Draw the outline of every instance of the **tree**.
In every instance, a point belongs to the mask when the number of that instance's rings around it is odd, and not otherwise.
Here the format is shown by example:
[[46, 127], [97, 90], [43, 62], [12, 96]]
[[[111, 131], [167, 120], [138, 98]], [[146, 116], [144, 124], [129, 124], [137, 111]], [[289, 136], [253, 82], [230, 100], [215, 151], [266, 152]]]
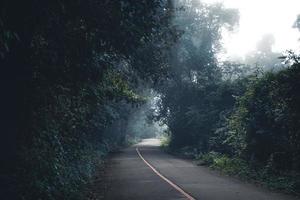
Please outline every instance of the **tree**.
[[[176, 33], [173, 28], [169, 26], [170, 14], [170, 2], [166, 0], [143, 1], [134, 1], [130, 0], [114, 1], [81, 0], [77, 1], [47, 1], [39, 2], [32, 0], [24, 2], [6, 0], [1, 2], [0, 17], [0, 56], [1, 66], [4, 71], [3, 84], [9, 95], [5, 105], [9, 122], [7, 126], [16, 128], [11, 128], [2, 135], [3, 143], [1, 152], [13, 152], [12, 147], [16, 145], [16, 155], [9, 156], [10, 162], [4, 161], [6, 165], [7, 187], [13, 188], [11, 194], [16, 190], [21, 191], [17, 194], [20, 199], [73, 199], [80, 198], [79, 192], [81, 188], [91, 176], [95, 167], [96, 160], [105, 154], [112, 148], [125, 142], [127, 132], [119, 130], [124, 130], [130, 114], [139, 106], [145, 102], [138, 87], [140, 83], [146, 81], [148, 76], [154, 79], [166, 69], [163, 53], [176, 39]], [[145, 54], [150, 52], [153, 56], [151, 58], [151, 65], [146, 64]], [[8, 135], [11, 140], [4, 140]]]
[[170, 58], [171, 74], [163, 86], [158, 89], [161, 94], [161, 117], [164, 118], [171, 132], [171, 146], [176, 147], [181, 147], [191, 145], [197, 146], [205, 151], [208, 150], [208, 142], [210, 133], [212, 132], [219, 117], [218, 114], [223, 108], [221, 101], [222, 95], [227, 95], [221, 91], [219, 86], [222, 81], [222, 75], [215, 56], [220, 47], [219, 41], [221, 36], [221, 29], [224, 27], [231, 29], [235, 24], [239, 14], [234, 10], [223, 8], [221, 4], [217, 4], [210, 6], [202, 4], [198, 1], [179, 1], [175, 6], [175, 13], [174, 24], [178, 29], [183, 31], [182, 35], [175, 46], [170, 52]]
[[259, 67], [265, 71], [277, 71], [283, 69], [284, 66], [282, 65], [280, 60], [277, 58], [281, 56], [281, 53], [277, 52], [274, 52], [272, 49], [275, 43], [275, 39], [273, 35], [271, 34], [267, 34], [263, 36], [262, 36], [261, 40], [257, 42], [256, 49], [252, 52], [250, 52], [246, 55], [245, 59], [245, 63], [251, 66], [254, 66]]

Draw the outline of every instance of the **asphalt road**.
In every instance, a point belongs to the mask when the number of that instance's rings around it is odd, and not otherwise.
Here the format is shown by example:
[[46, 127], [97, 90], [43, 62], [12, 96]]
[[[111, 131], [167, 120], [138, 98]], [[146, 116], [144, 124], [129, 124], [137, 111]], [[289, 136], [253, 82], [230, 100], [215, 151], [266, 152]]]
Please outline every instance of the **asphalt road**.
[[272, 192], [266, 190], [250, 184], [244, 183], [236, 179], [220, 175], [204, 167], [197, 166], [190, 161], [177, 158], [161, 151], [159, 147], [159, 140], [155, 139], [147, 139], [136, 145], [126, 149], [111, 158], [106, 171], [106, 178], [109, 183], [109, 188], [104, 195], [105, 199], [110, 200], [170, 200], [184, 199], [211, 200], [296, 200], [296, 198], [285, 195]]

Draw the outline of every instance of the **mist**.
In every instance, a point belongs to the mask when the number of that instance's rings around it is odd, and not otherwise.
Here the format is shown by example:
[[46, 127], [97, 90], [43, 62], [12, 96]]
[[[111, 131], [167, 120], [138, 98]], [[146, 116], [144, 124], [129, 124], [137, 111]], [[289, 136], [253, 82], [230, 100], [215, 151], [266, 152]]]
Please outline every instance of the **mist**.
[[[0, 176], [4, 199], [42, 200], [147, 199], [200, 199], [207, 194], [207, 199], [279, 199], [293, 199], [300, 195], [300, 53], [299, 49], [300, 29], [300, 0], [202, 0], [146, 0], [132, 1], [126, 0], [112, 1], [86, 0], [68, 1], [3, 0], [0, 4], [0, 58], [1, 74], [3, 127], [1, 131], [1, 164]], [[211, 169], [217, 170], [221, 174], [209, 173]], [[233, 181], [225, 176], [231, 176], [241, 181]], [[250, 183], [257, 183], [254, 188]]]
[[147, 96], [147, 100], [145, 104], [144, 104], [129, 116], [127, 128], [127, 132], [132, 135], [136, 138], [138, 139], [153, 138], [160, 138], [165, 135], [167, 128], [166, 124], [165, 124], [160, 121], [155, 120], [154, 118], [157, 113], [158, 106], [157, 103], [159, 97], [158, 97], [156, 92], [149, 90]]

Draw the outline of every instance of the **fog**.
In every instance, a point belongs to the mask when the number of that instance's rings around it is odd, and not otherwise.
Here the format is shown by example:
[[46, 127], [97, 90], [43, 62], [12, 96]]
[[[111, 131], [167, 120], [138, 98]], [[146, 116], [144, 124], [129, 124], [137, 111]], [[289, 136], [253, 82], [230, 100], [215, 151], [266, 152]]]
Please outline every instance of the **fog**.
[[146, 103], [136, 109], [136, 111], [131, 114], [127, 122], [127, 129], [126, 131], [137, 139], [146, 138], [155, 138], [155, 137], [159, 138], [165, 135], [165, 134], [167, 130], [168, 129], [166, 124], [162, 123], [162, 121], [158, 120], [155, 119], [155, 115], [157, 114], [159, 108], [158, 106], [158, 102], [160, 99], [157, 93], [152, 90], [149, 90], [145, 89], [147, 92], [143, 94], [146, 96]]
[[[171, 167], [189, 184], [194, 183], [184, 171], [179, 163], [165, 161], [169, 156], [158, 156], [172, 151], [175, 155], [186, 155], [200, 163], [235, 176], [239, 175], [245, 180], [300, 196], [300, 54], [299, 50], [300, 28], [300, 0], [119, 0], [35, 1], [4, 0], [0, 7], [0, 58], [2, 90], [4, 124], [1, 140], [1, 184], [9, 197], [4, 199], [17, 199], [28, 200], [37, 199], [50, 200], [105, 199], [105, 192], [111, 192], [117, 197], [108, 199], [174, 199], [155, 189], [164, 189], [149, 178], [144, 167], [141, 154], [146, 153], [144, 161], [152, 158], [162, 165], [167, 172]], [[159, 137], [165, 152], [158, 147], [149, 151], [136, 144], [147, 138]], [[233, 187], [225, 190], [232, 193], [235, 200], [240, 194]], [[110, 181], [117, 183], [110, 188]], [[134, 196], [123, 195], [122, 190], [126, 193]], [[202, 174], [193, 178], [201, 179]], [[213, 190], [206, 193], [215, 194]], [[252, 194], [244, 194], [248, 198]]]
[[273, 34], [274, 36], [275, 42], [272, 50], [276, 52], [281, 52], [287, 49], [299, 50], [299, 33], [293, 26], [297, 17], [300, 12], [300, 0], [275, 0], [277, 1], [269, 0], [206, 0], [202, 1], [211, 4], [212, 3], [223, 2], [224, 6], [230, 8], [237, 8], [240, 13], [240, 19], [238, 28], [232, 33], [224, 31], [223, 36], [223, 43], [225, 49], [223, 53], [225, 57], [238, 56], [243, 57], [249, 52], [255, 50], [257, 42], [266, 34]]
[[[238, 75], [229, 74], [231, 78], [236, 77], [245, 76], [255, 72], [258, 68], [263, 71], [277, 71], [282, 69], [286, 66], [278, 57], [282, 56], [287, 50], [299, 51], [300, 47], [299, 38], [299, 32], [295, 26], [295, 22], [300, 11], [300, 1], [294, 0], [280, 0], [276, 1], [266, 0], [205, 0], [201, 1], [178, 1], [173, 4], [179, 8], [186, 3], [195, 7], [191, 9], [198, 9], [198, 15], [204, 17], [206, 12], [201, 12], [210, 6], [215, 7], [214, 15], [226, 16], [219, 9], [229, 9], [224, 13], [228, 12], [230, 17], [225, 21], [220, 20], [221, 30], [220, 39], [217, 35], [212, 34], [211, 38], [216, 37], [211, 44], [216, 51], [215, 57], [218, 61], [218, 67], [223, 67], [232, 62], [237, 64], [242, 68]], [[183, 13], [180, 9], [173, 13], [173, 24], [180, 29], [185, 30], [182, 38], [177, 41], [176, 48], [172, 49], [171, 63], [173, 72], [183, 77], [184, 81], [198, 83], [197, 77], [200, 76], [192, 68], [191, 75], [186, 75], [185, 60], [191, 60], [187, 62], [202, 63], [201, 58], [196, 49], [201, 47], [208, 39], [202, 35], [206, 32], [200, 29], [204, 22], [200, 22], [198, 27], [194, 24], [188, 25], [187, 22], [192, 21], [195, 16], [191, 11], [184, 10]], [[129, 132], [140, 137], [154, 137], [164, 135], [168, 129], [168, 125], [153, 120], [155, 113], [159, 108], [158, 102], [161, 101], [161, 96], [154, 93], [147, 95], [147, 104], [138, 109], [131, 117], [129, 121]], [[191, 42], [194, 46], [194, 50], [188, 53], [190, 46], [185, 46]], [[228, 75], [223, 73], [222, 75], [226, 80]]]

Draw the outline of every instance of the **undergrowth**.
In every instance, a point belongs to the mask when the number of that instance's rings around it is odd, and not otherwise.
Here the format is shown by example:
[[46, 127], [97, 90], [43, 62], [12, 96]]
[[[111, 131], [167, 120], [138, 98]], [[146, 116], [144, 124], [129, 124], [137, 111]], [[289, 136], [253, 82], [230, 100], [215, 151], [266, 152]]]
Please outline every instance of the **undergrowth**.
[[198, 165], [203, 165], [208, 166], [212, 169], [217, 170], [225, 174], [238, 177], [244, 180], [252, 182], [266, 187], [273, 190], [278, 190], [287, 193], [296, 195], [300, 195], [300, 174], [294, 172], [274, 171], [271, 166], [253, 166], [248, 162], [240, 158], [230, 157], [226, 155], [215, 152], [210, 152], [208, 153], [195, 155], [195, 160]]

